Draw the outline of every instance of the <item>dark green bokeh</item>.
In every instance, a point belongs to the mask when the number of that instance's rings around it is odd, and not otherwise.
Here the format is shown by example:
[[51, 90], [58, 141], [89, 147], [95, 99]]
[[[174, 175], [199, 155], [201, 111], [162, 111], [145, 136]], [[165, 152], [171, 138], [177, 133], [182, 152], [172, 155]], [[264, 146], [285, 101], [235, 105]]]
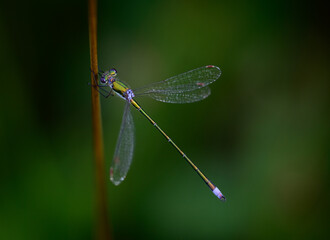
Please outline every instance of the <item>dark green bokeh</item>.
[[[205, 65], [212, 64], [219, 66], [223, 73], [219, 80], [211, 85], [213, 95], [201, 102], [182, 105], [162, 104], [147, 98], [138, 101], [151, 116], [223, 192], [228, 199], [225, 204], [216, 199], [193, 171], [138, 112], [133, 112], [136, 128], [136, 149], [133, 163], [126, 180], [117, 188], [107, 181], [109, 213], [113, 235], [118, 239], [272, 239], [283, 237], [299, 239], [317, 239], [329, 237], [328, 222], [329, 200], [329, 41], [325, 22], [328, 14], [325, 7], [317, 3], [277, 1], [129, 1], [113, 3], [99, 0], [98, 36], [99, 64], [102, 69], [116, 67], [122, 80], [134, 88], [153, 82]], [[0, 58], [2, 79], [0, 131], [1, 160], [0, 239], [89, 239], [94, 237], [94, 167], [92, 159], [91, 122], [89, 55], [87, 13], [87, 3], [79, 1], [48, 3], [37, 1], [1, 3], [0, 18]], [[106, 165], [109, 168], [120, 124], [124, 103], [118, 98], [102, 99]]]

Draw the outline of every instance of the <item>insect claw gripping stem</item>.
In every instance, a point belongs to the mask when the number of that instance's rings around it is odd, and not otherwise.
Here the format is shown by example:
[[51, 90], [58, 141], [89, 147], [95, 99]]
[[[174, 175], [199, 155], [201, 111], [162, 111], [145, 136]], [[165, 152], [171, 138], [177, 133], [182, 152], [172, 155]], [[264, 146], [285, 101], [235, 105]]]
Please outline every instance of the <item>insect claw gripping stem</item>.
[[91, 85], [94, 86], [96, 85], [97, 87], [98, 85], [95, 75], [96, 77], [97, 73], [96, 75], [92, 69], [91, 67], [90, 69], [91, 73], [93, 74], [93, 78], [95, 85]]

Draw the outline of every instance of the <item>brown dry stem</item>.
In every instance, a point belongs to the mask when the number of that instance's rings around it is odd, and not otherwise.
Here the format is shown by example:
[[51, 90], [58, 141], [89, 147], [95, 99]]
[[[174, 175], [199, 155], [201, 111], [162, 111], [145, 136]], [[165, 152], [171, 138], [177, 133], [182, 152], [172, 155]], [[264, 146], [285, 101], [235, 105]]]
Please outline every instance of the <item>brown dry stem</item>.
[[[105, 184], [106, 182], [104, 172], [104, 156], [103, 145], [102, 126], [99, 93], [95, 87], [91, 87], [92, 91], [91, 95], [92, 99], [92, 124], [93, 138], [94, 160], [95, 164], [96, 184], [96, 213], [97, 217], [96, 228], [96, 233], [97, 239], [103, 240], [110, 239], [109, 220], [107, 214], [108, 214], [107, 207], [106, 187]], [[98, 73], [97, 50], [97, 0], [88, 0], [88, 13], [89, 31], [90, 51], [91, 79], [91, 84], [95, 86], [95, 79], [97, 82]]]

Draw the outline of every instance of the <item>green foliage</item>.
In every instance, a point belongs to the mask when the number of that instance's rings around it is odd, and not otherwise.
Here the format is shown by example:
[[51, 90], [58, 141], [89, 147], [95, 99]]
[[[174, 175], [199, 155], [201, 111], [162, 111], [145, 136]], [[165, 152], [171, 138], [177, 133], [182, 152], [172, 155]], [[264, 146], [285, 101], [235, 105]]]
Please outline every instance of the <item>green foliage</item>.
[[[136, 127], [136, 149], [132, 166], [125, 181], [117, 187], [107, 182], [108, 198], [114, 236], [119, 239], [231, 239], [235, 238], [273, 239], [285, 236], [296, 239], [326, 238], [328, 234], [329, 138], [329, 59], [328, 44], [321, 17], [323, 7], [315, 5], [312, 9], [303, 3], [298, 6], [288, 5], [286, 1], [268, 2], [223, 2], [211, 1], [129, 1], [121, 2], [99, 1], [98, 44], [100, 69], [116, 67], [122, 80], [134, 88], [172, 76], [203, 65], [212, 64], [219, 66], [224, 74], [212, 86], [212, 95], [207, 99], [194, 104], [174, 105], [155, 102], [150, 98], [138, 101], [150, 115], [225, 194], [227, 202], [223, 203], [214, 197], [190, 168], [150, 125], [143, 117], [133, 111]], [[10, 1], [2, 8], [0, 22], [0, 61], [2, 68], [2, 82], [0, 126], [1, 165], [0, 172], [0, 239], [91, 239], [94, 231], [94, 166], [91, 161], [92, 157], [90, 87], [88, 32], [86, 3], [75, 1], [45, 7], [30, 0], [17, 9]], [[102, 108], [107, 176], [115, 145], [124, 103], [119, 99], [102, 99]]]

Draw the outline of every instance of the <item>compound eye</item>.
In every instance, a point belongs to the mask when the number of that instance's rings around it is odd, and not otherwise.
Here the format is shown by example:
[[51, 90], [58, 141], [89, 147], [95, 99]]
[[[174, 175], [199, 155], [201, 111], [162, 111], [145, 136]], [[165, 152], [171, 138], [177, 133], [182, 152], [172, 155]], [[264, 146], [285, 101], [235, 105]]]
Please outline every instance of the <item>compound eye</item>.
[[101, 77], [100, 80], [100, 82], [104, 84], [105, 82], [106, 84], [106, 81], [104, 77]]
[[114, 69], [110, 69], [110, 72], [111, 76], [115, 77], [117, 74], [117, 70], [113, 68]]

